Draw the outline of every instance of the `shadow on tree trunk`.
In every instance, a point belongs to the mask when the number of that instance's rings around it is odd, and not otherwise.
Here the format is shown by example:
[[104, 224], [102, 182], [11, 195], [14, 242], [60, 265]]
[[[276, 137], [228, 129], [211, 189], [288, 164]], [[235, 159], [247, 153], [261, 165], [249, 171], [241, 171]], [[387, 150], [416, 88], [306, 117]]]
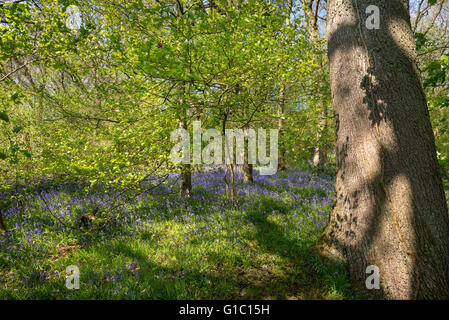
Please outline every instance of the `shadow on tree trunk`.
[[[416, 51], [410, 24], [408, 1], [402, 0], [377, 1], [357, 0], [329, 0], [328, 5], [328, 44], [336, 139], [337, 170], [336, 199], [327, 230], [320, 245], [324, 255], [334, 259], [347, 261], [354, 289], [360, 295], [376, 299], [449, 299], [449, 219], [441, 177], [436, 155], [434, 139], [419, 71], [416, 64]], [[364, 26], [368, 16], [364, 10], [373, 3], [380, 8], [380, 29], [369, 30]], [[380, 271], [380, 289], [367, 290], [365, 283], [367, 278], [366, 267], [376, 265]]]

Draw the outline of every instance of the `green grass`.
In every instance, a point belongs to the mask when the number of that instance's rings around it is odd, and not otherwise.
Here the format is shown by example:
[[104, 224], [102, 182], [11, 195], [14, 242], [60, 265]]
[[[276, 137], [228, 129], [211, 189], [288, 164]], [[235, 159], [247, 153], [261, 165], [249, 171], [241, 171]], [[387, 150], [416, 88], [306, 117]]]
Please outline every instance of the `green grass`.
[[[304, 179], [311, 184], [310, 188], [296, 186], [294, 182], [296, 178], [283, 174], [256, 183], [257, 187], [249, 187], [248, 192], [239, 196], [238, 203], [230, 205], [219, 190], [211, 192], [211, 186], [219, 186], [219, 180], [208, 186], [196, 185], [193, 198], [184, 201], [173, 194], [147, 196], [127, 205], [127, 209], [119, 214], [120, 222], [112, 223], [103, 234], [97, 231], [84, 233], [76, 230], [58, 229], [56, 221], [38, 205], [39, 200], [30, 196], [36, 207], [28, 207], [25, 213], [13, 215], [8, 220], [9, 226], [22, 220], [22, 227], [13, 228], [11, 238], [16, 242], [29, 238], [27, 243], [0, 254], [0, 299], [347, 299], [352, 297], [345, 266], [327, 264], [314, 255], [312, 250], [322, 232], [326, 216], [330, 209], [328, 198], [332, 197], [332, 189], [312, 185], [313, 177], [306, 174]], [[65, 287], [65, 268], [74, 264], [80, 268], [80, 290], [70, 290]], [[52, 212], [62, 209], [74, 194], [60, 191], [56, 198], [60, 206]], [[82, 213], [80, 206], [73, 206], [67, 211], [75, 216]], [[44, 230], [36, 236], [32, 231], [33, 226]], [[290, 178], [293, 183], [288, 186], [281, 184]]]

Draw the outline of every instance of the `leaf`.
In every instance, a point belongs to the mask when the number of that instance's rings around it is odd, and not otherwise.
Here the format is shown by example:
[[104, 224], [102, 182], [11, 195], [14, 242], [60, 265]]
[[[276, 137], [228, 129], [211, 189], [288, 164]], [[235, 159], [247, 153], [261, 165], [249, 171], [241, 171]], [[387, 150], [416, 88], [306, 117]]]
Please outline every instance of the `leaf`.
[[425, 70], [427, 72], [427, 76], [424, 82], [424, 86], [427, 87], [431, 86], [436, 87], [439, 82], [444, 83], [445, 79], [445, 71], [440, 61], [432, 61], [427, 67]]
[[32, 157], [31, 153], [30, 153], [26, 150], [25, 149], [21, 149], [20, 151], [25, 157], [30, 158]]
[[11, 96], [11, 100], [14, 101], [18, 98], [18, 92], [17, 92], [12, 95]]
[[24, 127], [19, 126], [15, 126], [12, 131], [15, 133], [19, 133], [23, 128]]
[[449, 54], [443, 54], [440, 59], [443, 64], [448, 68], [449, 68]]
[[5, 113], [7, 112], [0, 111], [0, 119], [6, 122], [9, 122], [9, 118], [7, 114]]
[[424, 34], [418, 32], [414, 34], [415, 43], [416, 43], [417, 50], [420, 50], [425, 44], [427, 40], [427, 39], [424, 35]]

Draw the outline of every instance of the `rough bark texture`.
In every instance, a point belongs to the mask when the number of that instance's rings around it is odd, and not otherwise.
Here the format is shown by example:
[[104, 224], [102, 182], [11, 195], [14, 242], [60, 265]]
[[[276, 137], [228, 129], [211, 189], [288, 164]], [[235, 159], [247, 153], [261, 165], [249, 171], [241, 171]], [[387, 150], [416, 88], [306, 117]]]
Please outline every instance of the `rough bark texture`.
[[[328, 0], [327, 32], [336, 139], [337, 169], [336, 200], [323, 243], [323, 252], [335, 257], [339, 255], [348, 262], [353, 285], [357, 293], [371, 298], [388, 299], [449, 299], [449, 225], [448, 212], [435, 150], [434, 139], [419, 72], [417, 68], [415, 46], [411, 30], [408, 0]], [[377, 5], [380, 9], [380, 29], [369, 30], [365, 27], [366, 15], [365, 10], [368, 5]], [[366, 290], [366, 268], [370, 265], [377, 265], [380, 270], [380, 289]]]

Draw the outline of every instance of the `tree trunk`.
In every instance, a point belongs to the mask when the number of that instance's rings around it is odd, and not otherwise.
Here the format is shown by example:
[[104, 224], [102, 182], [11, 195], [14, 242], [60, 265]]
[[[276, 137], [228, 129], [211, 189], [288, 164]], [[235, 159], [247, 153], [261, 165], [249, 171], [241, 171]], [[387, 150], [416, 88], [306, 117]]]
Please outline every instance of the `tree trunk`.
[[313, 165], [316, 167], [327, 167], [327, 158], [326, 145], [325, 136], [326, 138], [328, 128], [327, 121], [328, 112], [327, 107], [327, 103], [322, 101], [322, 107], [319, 113], [318, 117], [317, 140], [317, 146], [316, 146], [313, 158]]
[[191, 165], [189, 164], [185, 164], [181, 167], [180, 188], [180, 196], [185, 198], [186, 197], [190, 197], [192, 187], [191, 172]]
[[[328, 0], [327, 32], [336, 139], [337, 172], [336, 189], [336, 200], [323, 241], [322, 252], [331, 257], [340, 257], [347, 261], [354, 289], [358, 294], [377, 299], [449, 299], [449, 218], [426, 101], [416, 60], [417, 56], [410, 21], [408, 0]], [[380, 10], [380, 29], [369, 30], [365, 25], [368, 15], [364, 13], [368, 5], [377, 5]], [[371, 265], [378, 266], [380, 273], [380, 289], [367, 289], [367, 267]]]
[[5, 232], [7, 232], [7, 228], [6, 227], [3, 220], [2, 214], [0, 211], [0, 229], [4, 231]]
[[245, 183], [254, 184], [253, 173], [253, 165], [251, 164], [247, 164], [242, 167], [242, 175], [243, 183]]
[[244, 150], [244, 162], [241, 166], [241, 172], [243, 183], [248, 183], [252, 184], [254, 183], [253, 174], [253, 164], [249, 164], [249, 159], [248, 152], [249, 154], [248, 143], [248, 125], [244, 127], [244, 136], [245, 134], [244, 143], [245, 143]]
[[[281, 82], [279, 93], [278, 109], [277, 112], [278, 120], [277, 129], [278, 129], [279, 145], [278, 171], [286, 171], [286, 151], [284, 135], [284, 127], [283, 118], [285, 110], [285, 96], [286, 86], [284, 82]], [[287, 13], [285, 21], [285, 25], [288, 26], [291, 24], [290, 16], [292, 11], [293, 5], [293, 0], [288, 0], [286, 4], [287, 6]]]
[[[234, 202], [235, 186], [234, 164], [232, 163], [225, 163], [224, 181], [226, 185], [226, 195], [228, 200], [233, 203]], [[226, 137], [226, 126], [229, 114], [229, 110], [225, 110], [223, 113], [222, 128], [222, 135]], [[229, 152], [230, 154], [234, 152], [232, 145], [233, 145], [232, 142], [230, 146], [225, 142], [223, 148], [224, 146], [225, 151], [223, 152]], [[227, 178], [227, 177], [228, 171], [230, 175], [230, 179]], [[233, 149], [228, 149], [228, 147], [230, 147]]]
[[[190, 197], [191, 192], [192, 188], [191, 168], [191, 164], [181, 164], [180, 185], [180, 197]], [[180, 18], [184, 15], [184, 10], [181, 1], [176, 1], [174, 5], [175, 7], [175, 17]], [[185, 98], [186, 92], [185, 84], [181, 84], [181, 94], [180, 105], [183, 106], [185, 102]], [[187, 130], [187, 122], [184, 118], [187, 110], [183, 110], [184, 113], [180, 120], [180, 128]]]
[[285, 102], [285, 85], [283, 84], [282, 83], [279, 94], [278, 111], [278, 125], [279, 147], [278, 170], [279, 171], [286, 171], [285, 149], [285, 143], [283, 135], [284, 131], [283, 119], [282, 118], [284, 114]]
[[[180, 186], [180, 196], [183, 197], [190, 197], [191, 192], [192, 188], [191, 169], [191, 164], [183, 164], [181, 165]], [[187, 125], [185, 120], [181, 120], [180, 123], [180, 128], [182, 129], [186, 129], [187, 131]]]
[[[235, 197], [235, 181], [234, 164], [228, 164], [227, 163], [226, 168], [224, 175], [224, 179], [226, 186], [226, 193], [228, 201], [232, 203], [234, 203]], [[230, 179], [227, 178], [227, 175], [228, 171], [230, 175]]]
[[[327, 167], [327, 155], [325, 142], [324, 140], [327, 135], [328, 125], [327, 126], [328, 106], [327, 98], [324, 92], [326, 84], [326, 75], [327, 71], [321, 54], [315, 54], [315, 59], [319, 66], [319, 72], [317, 76], [319, 101], [317, 140], [317, 144], [314, 152], [313, 161], [314, 166], [319, 167]], [[305, 16], [307, 17], [307, 26], [312, 45], [317, 47], [321, 46], [320, 41], [320, 37], [317, 22], [317, 7], [313, 11], [313, 4], [317, 1], [313, 0], [303, 0]], [[317, 2], [315, 6], [318, 6]]]

